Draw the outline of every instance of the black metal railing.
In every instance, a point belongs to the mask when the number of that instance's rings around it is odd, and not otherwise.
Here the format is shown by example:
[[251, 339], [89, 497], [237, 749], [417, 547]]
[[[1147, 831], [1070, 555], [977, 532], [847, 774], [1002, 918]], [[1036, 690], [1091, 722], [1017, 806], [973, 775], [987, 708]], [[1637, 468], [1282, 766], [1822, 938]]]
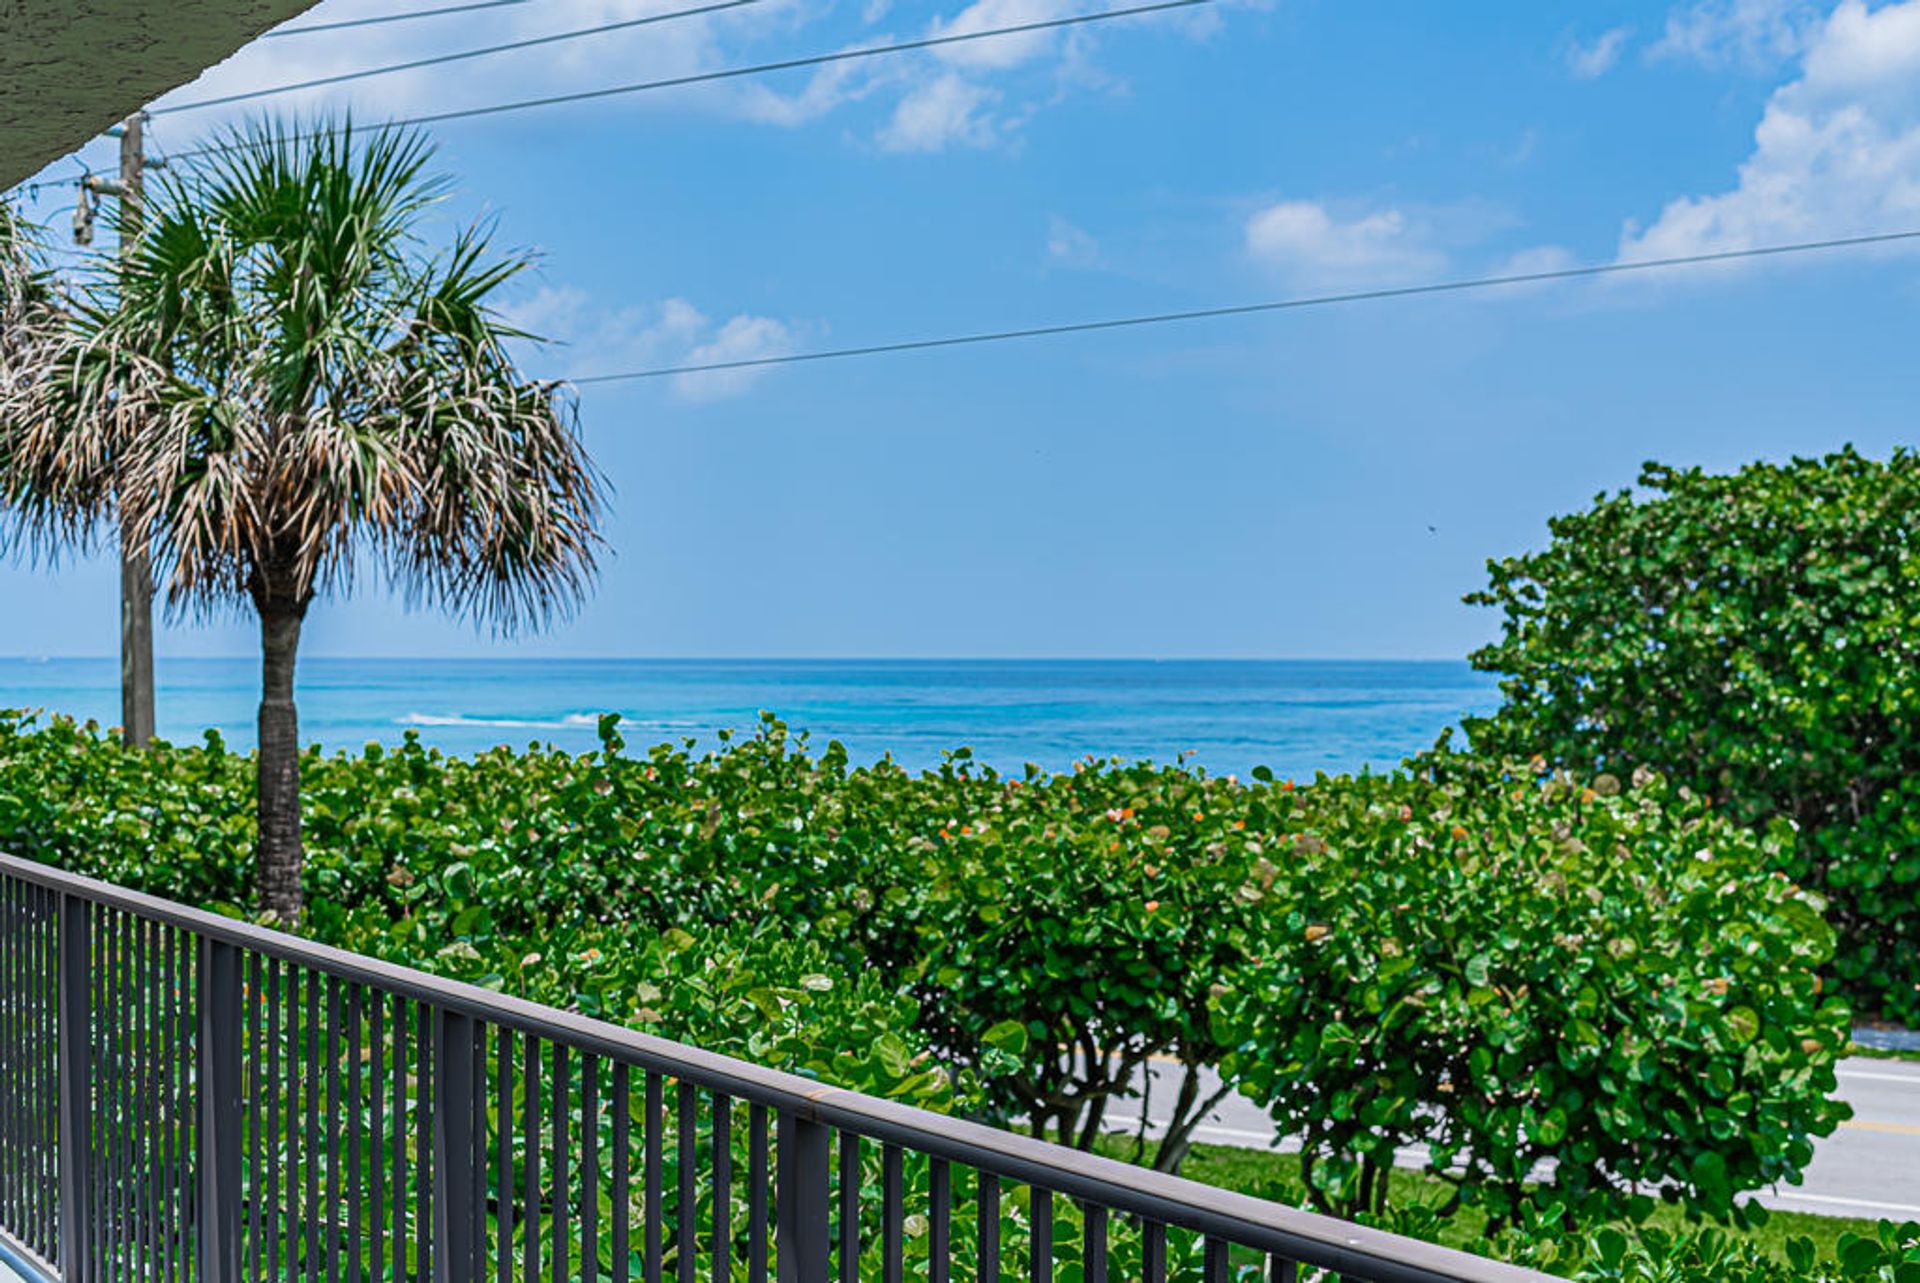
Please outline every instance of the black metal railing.
[[0, 857], [0, 1245], [59, 1283], [287, 1280], [334, 1283], [678, 1282], [883, 1283], [968, 1280], [1293, 1280], [1332, 1276], [1365, 1283], [1539, 1283], [1539, 1274], [845, 1090], [298, 939], [12, 858]]

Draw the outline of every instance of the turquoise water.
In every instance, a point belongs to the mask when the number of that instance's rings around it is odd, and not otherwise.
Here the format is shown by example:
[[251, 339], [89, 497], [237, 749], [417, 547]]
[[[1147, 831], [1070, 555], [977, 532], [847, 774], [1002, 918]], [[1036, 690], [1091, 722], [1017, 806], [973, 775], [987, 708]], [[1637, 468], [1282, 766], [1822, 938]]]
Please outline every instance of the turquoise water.
[[[299, 689], [302, 738], [333, 749], [396, 741], [409, 729], [450, 752], [467, 754], [498, 744], [548, 743], [578, 752], [594, 747], [597, 715], [618, 711], [630, 746], [690, 738], [710, 746], [718, 729], [750, 727], [762, 708], [819, 739], [839, 738], [858, 762], [889, 754], [914, 768], [937, 762], [942, 751], [964, 744], [993, 765], [1016, 770], [1029, 760], [1055, 770], [1086, 754], [1167, 760], [1184, 751], [1215, 772], [1244, 772], [1261, 763], [1287, 776], [1385, 766], [1429, 745], [1443, 728], [1495, 704], [1494, 684], [1462, 663], [1391, 661], [1039, 661], [360, 660], [315, 658], [301, 663]], [[239, 748], [252, 745], [259, 665], [253, 659], [160, 660], [157, 720], [163, 737], [191, 741], [213, 726]], [[0, 660], [0, 706], [46, 708], [111, 723], [118, 721], [117, 663], [111, 660]]]

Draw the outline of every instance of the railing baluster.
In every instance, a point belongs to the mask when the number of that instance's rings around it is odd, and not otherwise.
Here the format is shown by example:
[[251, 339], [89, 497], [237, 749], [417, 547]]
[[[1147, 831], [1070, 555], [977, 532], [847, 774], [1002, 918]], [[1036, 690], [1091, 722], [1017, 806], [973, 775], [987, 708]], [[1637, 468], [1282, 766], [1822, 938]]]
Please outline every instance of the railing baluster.
[[581, 1200], [580, 1213], [581, 1235], [581, 1276], [585, 1283], [598, 1283], [600, 1251], [598, 1213], [600, 1156], [599, 1151], [599, 1058], [587, 1053], [581, 1057]]
[[1163, 1283], [1166, 1278], [1166, 1226], [1161, 1222], [1149, 1221], [1143, 1225], [1143, 1283]]
[[8, 902], [9, 922], [0, 945], [10, 963], [6, 992], [0, 994], [0, 1005], [9, 1011], [12, 1049], [8, 1087], [13, 1112], [6, 1135], [9, 1150], [11, 1190], [9, 1228], [30, 1248], [35, 1242], [37, 1201], [32, 1172], [38, 1158], [36, 1109], [31, 1108], [36, 1050], [34, 1018], [32, 955], [34, 937], [30, 887], [0, 875]]
[[663, 1260], [663, 1160], [664, 1096], [662, 1078], [657, 1072], [648, 1071], [646, 1075], [644, 1106], [645, 1185], [644, 1202], [645, 1237], [643, 1283], [661, 1283]]
[[712, 1278], [715, 1283], [728, 1283], [731, 1278], [731, 1170], [732, 1166], [731, 1101], [725, 1093], [714, 1093], [712, 1108], [713, 1211], [712, 1216]]
[[1207, 1235], [1203, 1242], [1203, 1275], [1204, 1283], [1226, 1283], [1228, 1277], [1229, 1245], [1225, 1240], [1213, 1235]]
[[117, 1132], [119, 1027], [109, 1014], [117, 1011], [120, 1002], [116, 914], [103, 907], [96, 921], [95, 935], [97, 999], [94, 1012], [94, 1077], [91, 1090], [97, 1135], [94, 1168], [97, 1190], [92, 1206], [97, 1222], [98, 1252], [96, 1268], [104, 1283], [117, 1283], [118, 1258], [115, 1252], [120, 1210], [118, 1201], [120, 1149]]
[[[141, 1272], [153, 1275], [167, 1258], [158, 1208], [166, 1173], [162, 1159], [168, 1121], [162, 1111], [161, 1010], [160, 982], [163, 974], [159, 959], [165, 929], [159, 923], [137, 919], [141, 981], [137, 1013], [142, 1025], [139, 1043], [140, 1106], [137, 1116], [142, 1153], [140, 1189], [141, 1222], [140, 1229]], [[223, 1035], [231, 1039], [234, 1026], [229, 1025]], [[237, 1283], [237, 1271], [227, 1277]]]
[[88, 1200], [93, 1188], [90, 1159], [91, 1115], [91, 906], [78, 896], [62, 895], [58, 909], [58, 1005], [59, 1223], [60, 1243], [57, 1261], [65, 1283], [95, 1283], [95, 1273], [88, 1253], [89, 1232], [94, 1222]]
[[486, 1025], [475, 1017], [475, 1034], [469, 1041], [472, 1087], [469, 1099], [470, 1167], [472, 1178], [467, 1184], [468, 1213], [472, 1229], [474, 1246], [471, 1255], [470, 1283], [480, 1283], [484, 1276], [486, 1259], [488, 1186], [487, 1084]]
[[34, 1048], [31, 958], [32, 924], [28, 887], [0, 874], [0, 891], [7, 903], [7, 925], [0, 933], [0, 952], [9, 962], [4, 992], [0, 992], [0, 1008], [8, 1013], [11, 1049], [8, 1062], [7, 1087], [12, 1112], [4, 1135], [8, 1149], [10, 1190], [8, 1228], [29, 1247], [33, 1244], [35, 1199], [30, 1176], [37, 1157], [35, 1115], [29, 1104], [31, 1098]]
[[281, 1153], [281, 1102], [283, 1083], [280, 1070], [282, 993], [280, 960], [268, 961], [264, 997], [266, 1008], [266, 1158], [264, 1176], [258, 1183], [256, 1196], [262, 1201], [267, 1253], [267, 1278], [277, 1280], [280, 1276], [282, 1222], [279, 1214]]
[[392, 1094], [393, 1167], [390, 1196], [392, 1220], [392, 1255], [391, 1276], [395, 1283], [403, 1283], [409, 1276], [408, 1182], [407, 1139], [407, 1086], [410, 1064], [408, 1048], [408, 1002], [396, 992], [393, 999], [392, 1034], [393, 1041]]
[[552, 1256], [552, 1283], [568, 1283], [571, 1248], [568, 1210], [570, 1201], [569, 1172], [569, 1138], [568, 1119], [570, 1078], [566, 1044], [556, 1041], [552, 1045], [553, 1068], [551, 1119], [553, 1139]]
[[33, 1142], [35, 1113], [28, 1105], [32, 1088], [33, 1044], [30, 959], [33, 940], [29, 887], [10, 878], [4, 880], [6, 924], [0, 935], [0, 948], [5, 960], [5, 992], [0, 994], [0, 1010], [4, 1010], [9, 1051], [5, 1068], [6, 1116], [5, 1131], [8, 1227], [30, 1239], [35, 1200], [31, 1171], [38, 1154]]
[[631, 1084], [629, 1066], [623, 1062], [615, 1062], [612, 1068], [612, 1228], [612, 1277], [615, 1283], [630, 1283], [631, 1223]]
[[522, 1246], [522, 1283], [538, 1283], [540, 1267], [540, 1059], [539, 1040], [530, 1035], [525, 1040], [524, 1053], [522, 1107], [523, 1178], [521, 1220], [524, 1226]]
[[363, 1133], [364, 1120], [362, 1078], [363, 989], [356, 983], [347, 990], [347, 1184], [347, 1283], [362, 1283], [363, 1255]]
[[829, 1148], [832, 1135], [827, 1127], [782, 1110], [778, 1119], [775, 1236], [777, 1283], [827, 1283], [829, 1276]]
[[20, 1054], [16, 1064], [21, 1102], [18, 1161], [20, 1174], [19, 1207], [14, 1226], [23, 1243], [41, 1257], [46, 1255], [41, 1239], [40, 1200], [45, 1190], [38, 1182], [42, 1138], [41, 1127], [46, 1098], [38, 1079], [40, 1059], [39, 992], [44, 973], [38, 969], [37, 888], [0, 875], [0, 880], [13, 887], [20, 906], [15, 947], [19, 964], [14, 989], [20, 1033]]
[[434, 1008], [426, 1001], [416, 1001], [414, 1005], [416, 1050], [413, 1062], [415, 1081], [414, 1122], [415, 1165], [414, 1252], [414, 1278], [422, 1283], [431, 1278], [435, 1248], [433, 1225], [433, 1193], [439, 1174], [433, 1155], [432, 1129], [433, 1119], [433, 1096], [439, 1086], [434, 1070], [435, 1039]]
[[1000, 1283], [1000, 1183], [996, 1175], [983, 1171], [978, 1174], [978, 1277], [981, 1283]]
[[1107, 1283], [1108, 1259], [1108, 1211], [1104, 1206], [1088, 1203], [1083, 1206], [1083, 1276], [1086, 1283]]
[[950, 1169], [947, 1159], [936, 1157], [929, 1161], [929, 1191], [928, 1283], [949, 1283], [951, 1271], [951, 1204]]
[[197, 1264], [200, 1283], [239, 1283], [242, 1197], [241, 1140], [240, 972], [238, 951], [230, 944], [203, 938], [200, 942], [198, 984], [199, 1121], [196, 1150], [199, 1179]]
[[696, 1118], [697, 1094], [693, 1085], [682, 1080], [676, 1090], [678, 1193], [676, 1211], [675, 1251], [677, 1283], [696, 1283], [697, 1257], [697, 1155]]
[[23, 976], [18, 957], [24, 944], [19, 899], [20, 887], [10, 879], [0, 879], [0, 1152], [0, 1224], [16, 1232], [23, 1225], [26, 1184], [21, 1172], [28, 1154], [24, 1108], [25, 1040], [21, 1017], [24, 1013]]
[[[110, 1235], [113, 1214], [112, 1193], [111, 1100], [107, 1086], [103, 1085], [101, 1070], [111, 1065], [110, 1023], [101, 1017], [85, 1031], [92, 1052], [88, 1079], [83, 1088], [88, 1098], [89, 1133], [86, 1142], [89, 1152], [88, 1235], [90, 1239], [88, 1277], [108, 1283]], [[93, 981], [99, 991], [100, 1007], [111, 1011], [114, 977], [111, 962], [111, 918], [105, 906], [89, 906], [92, 913]]]
[[16, 1112], [9, 1142], [13, 1152], [15, 1191], [11, 1226], [25, 1245], [38, 1251], [38, 1191], [34, 1175], [39, 1161], [39, 1115], [45, 1111], [36, 1090], [38, 1056], [35, 948], [37, 943], [32, 887], [0, 875], [11, 896], [13, 908], [12, 935], [7, 950], [14, 963], [7, 994], [0, 996], [0, 1002], [10, 999], [15, 1033], [12, 1081]]
[[127, 1249], [131, 1222], [132, 1139], [129, 1103], [132, 1022], [127, 1019], [131, 986], [129, 937], [130, 915], [123, 912], [112, 913], [112, 1006], [106, 1022], [112, 1038], [109, 1117], [112, 1137], [111, 1196], [112, 1217], [109, 1245], [112, 1268], [117, 1278], [129, 1277], [130, 1256]]
[[496, 1178], [496, 1283], [512, 1283], [516, 1187], [513, 1149], [514, 1139], [513, 1111], [515, 1034], [503, 1024], [497, 1031], [496, 1068], [496, 1130], [498, 1150], [498, 1168]]
[[1298, 1264], [1292, 1259], [1274, 1255], [1270, 1260], [1269, 1279], [1271, 1283], [1298, 1283], [1299, 1271]]
[[111, 1068], [109, 1104], [106, 1113], [111, 1131], [110, 1202], [112, 1217], [109, 1233], [109, 1254], [115, 1276], [124, 1278], [128, 1275], [131, 1202], [132, 1142], [129, 1103], [132, 1022], [127, 1018], [131, 986], [129, 937], [130, 915], [117, 911], [110, 915], [112, 1006], [105, 1022], [111, 1034]]
[[[191, 1116], [187, 1108], [190, 1064], [198, 1064], [197, 1017], [191, 1034], [188, 1029], [189, 1007], [186, 991], [191, 962], [183, 966], [184, 952], [189, 946], [197, 953], [200, 939], [184, 931], [167, 932], [162, 985], [165, 1020], [164, 1080], [168, 1123], [165, 1159], [166, 1183], [162, 1207], [165, 1263], [163, 1280], [173, 1283], [188, 1277], [186, 1184], [190, 1146], [186, 1127]], [[229, 1032], [237, 1044], [240, 1061], [239, 1084], [243, 1107], [249, 1094], [246, 1085], [245, 967], [250, 955], [239, 951], [240, 1023]], [[247, 1271], [243, 1241], [237, 1274], [244, 1279]], [[241, 1230], [244, 1237], [246, 1205], [243, 1166]], [[246, 1131], [244, 1117], [238, 1123], [243, 1143]], [[194, 984], [194, 1007], [198, 1002], [198, 984]]]
[[328, 977], [326, 987], [326, 1098], [327, 1120], [322, 1149], [326, 1166], [325, 1237], [327, 1283], [340, 1283], [341, 1142], [341, 1071], [340, 1067], [342, 1000], [338, 977]]
[[1030, 1277], [1034, 1283], [1051, 1283], [1053, 1271], [1053, 1197], [1051, 1191], [1033, 1185], [1029, 1190], [1030, 1236]]
[[6, 1183], [0, 1202], [5, 1208], [5, 1226], [19, 1234], [27, 1229], [32, 1199], [28, 1173], [34, 1154], [29, 1137], [32, 1129], [27, 1105], [30, 1077], [30, 1047], [27, 954], [30, 944], [24, 885], [9, 878], [0, 880], [0, 911], [5, 915], [0, 927], [0, 1024], [3, 1029], [6, 1049], [0, 1071], [0, 1148], [0, 1179]]
[[860, 1162], [861, 1139], [856, 1133], [841, 1131], [839, 1135], [838, 1190], [839, 1199], [838, 1258], [840, 1283], [859, 1283], [860, 1228], [859, 1224]]
[[883, 1146], [882, 1158], [882, 1283], [903, 1283], [904, 1263], [903, 1156], [898, 1145], [888, 1143]]
[[388, 1084], [386, 1069], [387, 1045], [386, 1011], [389, 999], [384, 991], [374, 990], [369, 994], [371, 1007], [369, 1078], [370, 1115], [369, 1120], [369, 1202], [371, 1221], [371, 1239], [369, 1257], [370, 1278], [377, 1283], [383, 1283], [387, 1276], [385, 1259], [387, 1212], [385, 1177], [388, 1167], [386, 1113], [384, 1102]]
[[247, 1045], [247, 1065], [251, 1080], [247, 1104], [248, 1158], [247, 1170], [248, 1274], [257, 1283], [263, 1278], [262, 1196], [263, 1130], [262, 1098], [265, 1076], [262, 1021], [263, 1017], [263, 958], [254, 952], [248, 959], [245, 1020]]
[[749, 1176], [748, 1283], [767, 1283], [769, 1260], [769, 1206], [770, 1178], [768, 1144], [768, 1112], [765, 1106], [756, 1102], [749, 1107]]
[[479, 1271], [480, 1228], [474, 1222], [472, 1193], [482, 1174], [474, 1165], [473, 1102], [476, 1097], [473, 1050], [483, 1031], [469, 1015], [436, 1008], [432, 1013], [433, 1117], [432, 1209], [433, 1226], [431, 1258], [434, 1283], [472, 1283]]
[[323, 1208], [320, 1202], [321, 1156], [329, 1140], [320, 1130], [322, 1034], [321, 1025], [322, 977], [312, 969], [303, 969], [305, 992], [305, 1122], [302, 1149], [303, 1172], [305, 1179], [305, 1203], [301, 1226], [304, 1235], [306, 1274], [311, 1283], [319, 1278], [322, 1260], [321, 1227], [332, 1212], [331, 1206]]

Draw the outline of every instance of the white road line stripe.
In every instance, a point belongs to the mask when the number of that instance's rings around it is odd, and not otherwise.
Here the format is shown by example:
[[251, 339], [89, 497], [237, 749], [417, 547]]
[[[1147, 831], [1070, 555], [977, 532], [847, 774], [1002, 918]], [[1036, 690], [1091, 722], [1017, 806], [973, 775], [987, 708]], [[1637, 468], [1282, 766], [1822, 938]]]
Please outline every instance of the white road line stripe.
[[1863, 1209], [1870, 1209], [1876, 1212], [1890, 1212], [1920, 1218], [1920, 1206], [1880, 1202], [1863, 1199], [1818, 1195], [1786, 1190], [1770, 1191], [1765, 1197], [1775, 1199], [1810, 1202], [1827, 1206]]
[[1920, 1087], [1920, 1075], [1890, 1073], [1855, 1069], [1838, 1066], [1835, 1070], [1837, 1077], [1902, 1083]]

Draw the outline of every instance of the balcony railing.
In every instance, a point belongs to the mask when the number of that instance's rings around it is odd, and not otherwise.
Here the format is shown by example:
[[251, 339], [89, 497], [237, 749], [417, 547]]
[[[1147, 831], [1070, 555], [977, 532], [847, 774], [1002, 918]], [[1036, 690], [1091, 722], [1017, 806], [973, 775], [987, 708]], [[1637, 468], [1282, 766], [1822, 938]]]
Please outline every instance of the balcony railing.
[[975, 1280], [1298, 1280], [1333, 1276], [1358, 1283], [1542, 1283], [1536, 1273], [856, 1093], [320, 945], [11, 858], [0, 857], [0, 1247], [60, 1283], [286, 1280], [338, 1283], [580, 1281], [844, 1283]]

